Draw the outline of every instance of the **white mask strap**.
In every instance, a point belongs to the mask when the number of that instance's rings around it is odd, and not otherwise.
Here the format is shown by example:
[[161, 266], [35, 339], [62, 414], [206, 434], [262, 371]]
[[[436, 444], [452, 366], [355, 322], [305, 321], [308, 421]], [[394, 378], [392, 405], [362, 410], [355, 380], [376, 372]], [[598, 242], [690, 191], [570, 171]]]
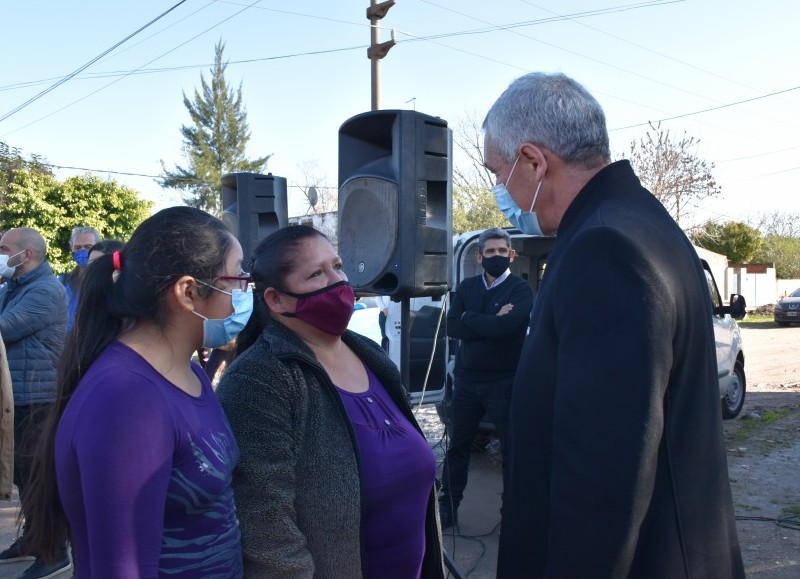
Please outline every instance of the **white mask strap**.
[[542, 184], [544, 179], [542, 179], [539, 183], [536, 190], [535, 194], [530, 207], [529, 212], [532, 212], [534, 205], [536, 201]]

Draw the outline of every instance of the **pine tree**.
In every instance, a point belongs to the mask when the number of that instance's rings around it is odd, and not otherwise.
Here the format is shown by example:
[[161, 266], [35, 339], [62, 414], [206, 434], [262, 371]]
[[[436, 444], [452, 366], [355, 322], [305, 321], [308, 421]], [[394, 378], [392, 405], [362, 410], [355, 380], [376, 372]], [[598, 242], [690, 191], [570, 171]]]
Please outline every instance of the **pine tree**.
[[188, 205], [202, 209], [218, 216], [221, 212], [221, 176], [231, 172], [260, 172], [266, 168], [270, 155], [251, 160], [246, 159], [246, 147], [250, 134], [246, 119], [246, 110], [242, 103], [242, 93], [241, 82], [237, 91], [229, 87], [224, 76], [227, 64], [223, 62], [224, 43], [220, 41], [215, 47], [215, 60], [209, 85], [201, 73], [202, 92], [195, 91], [193, 102], [183, 93], [185, 107], [189, 112], [193, 125], [181, 127], [184, 154], [188, 162], [186, 167], [176, 165], [174, 171], [169, 171], [162, 160], [163, 175], [160, 181], [161, 186], [184, 190], [184, 200]]

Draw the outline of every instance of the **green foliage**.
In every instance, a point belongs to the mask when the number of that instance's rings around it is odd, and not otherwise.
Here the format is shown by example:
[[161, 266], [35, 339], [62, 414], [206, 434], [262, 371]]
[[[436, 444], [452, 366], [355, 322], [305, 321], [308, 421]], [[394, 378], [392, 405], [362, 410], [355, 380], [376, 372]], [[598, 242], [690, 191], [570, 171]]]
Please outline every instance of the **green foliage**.
[[48, 243], [48, 259], [56, 273], [63, 273], [74, 267], [69, 248], [69, 239], [73, 228], [79, 226], [92, 226], [99, 230], [103, 238], [126, 240], [138, 224], [149, 215], [152, 202], [140, 200], [136, 191], [120, 185], [115, 181], [105, 181], [89, 174], [70, 178], [61, 183], [48, 172], [22, 169], [14, 171], [2, 181], [0, 176], [0, 190], [3, 196], [0, 202], [0, 230], [5, 231], [14, 227], [31, 227], [39, 231]]
[[709, 250], [726, 256], [731, 263], [747, 263], [753, 261], [761, 248], [763, 241], [761, 234], [758, 230], [744, 223], [730, 221], [725, 223], [707, 222], [701, 229], [690, 234], [694, 244]]
[[207, 83], [205, 77], [201, 74], [202, 93], [195, 90], [193, 102], [183, 93], [183, 101], [194, 124], [181, 126], [184, 155], [189, 165], [184, 167], [176, 165], [174, 171], [167, 170], [165, 163], [161, 161], [163, 173], [160, 183], [163, 187], [184, 190], [184, 201], [189, 205], [203, 209], [215, 215], [221, 215], [221, 176], [231, 172], [260, 172], [265, 169], [270, 155], [251, 160], [246, 159], [246, 145], [250, 138], [250, 133], [246, 119], [246, 111], [242, 103], [241, 83], [236, 91], [229, 87], [224, 76], [227, 64], [222, 62], [224, 44], [220, 42], [215, 47], [215, 62], [211, 74], [211, 83]]
[[756, 259], [761, 262], [774, 263], [776, 271], [776, 277], [779, 279], [795, 279], [800, 278], [800, 237], [792, 237], [784, 235], [770, 234], [763, 237], [763, 244], [758, 253]]
[[696, 153], [700, 140], [684, 135], [679, 141], [672, 138], [669, 131], [652, 124], [644, 139], [631, 142], [629, 159], [642, 184], [665, 206], [677, 223], [687, 226], [686, 219], [693, 209], [705, 198], [718, 196], [722, 190], [717, 184], [711, 172], [714, 166], [699, 158]]
[[465, 186], [454, 186], [453, 197], [453, 231], [454, 235], [474, 230], [479, 230], [492, 227], [505, 227], [509, 225], [508, 221], [498, 209], [493, 196], [489, 190], [482, 186]]
[[485, 163], [481, 125], [477, 112], [472, 112], [460, 120], [454, 130], [454, 140], [455, 148], [462, 160], [453, 167], [453, 233], [456, 234], [493, 227], [506, 227], [510, 225], [504, 215], [499, 211], [491, 191], [494, 180], [490, 171], [485, 167]]
[[15, 171], [30, 171], [38, 173], [43, 173], [52, 174], [49, 168], [44, 163], [42, 158], [37, 155], [32, 155], [30, 159], [25, 159], [22, 155], [21, 149], [10, 146], [4, 142], [0, 142], [0, 177], [0, 194], [3, 193], [4, 184], [11, 179]]

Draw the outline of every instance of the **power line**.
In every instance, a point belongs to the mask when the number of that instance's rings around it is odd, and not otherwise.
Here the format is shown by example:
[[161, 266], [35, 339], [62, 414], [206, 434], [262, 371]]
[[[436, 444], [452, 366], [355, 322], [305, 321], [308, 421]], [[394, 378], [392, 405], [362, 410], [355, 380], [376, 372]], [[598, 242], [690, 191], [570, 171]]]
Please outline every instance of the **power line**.
[[[16, 129], [5, 134], [12, 134], [48, 118], [82, 101], [127, 77], [135, 71], [134, 70], [97, 89], [82, 97], [73, 101], [62, 107], [50, 113]], [[256, 0], [248, 6], [202, 31], [178, 45], [145, 63], [142, 67], [155, 61], [185, 45], [202, 35], [235, 17], [261, 1], [262, 0]]]
[[[677, 91], [708, 100], [713, 100], [708, 97], [636, 72], [604, 61], [534, 37], [529, 35], [514, 31], [509, 27], [505, 27], [508, 31], [538, 43], [567, 53], [608, 67], [667, 87]], [[630, 10], [640, 8], [657, 6], [674, 3], [683, 2], [686, 0], [661, 0], [657, 1], [625, 6], [614, 11]], [[474, 16], [469, 15], [436, 3], [429, 0], [420, 0], [423, 2], [442, 9], [477, 21], [486, 24], [494, 25], [490, 22]], [[566, 20], [570, 18], [566, 16], [559, 20]], [[643, 106], [640, 102], [635, 104]]]
[[610, 132], [623, 130], [645, 126], [687, 117], [731, 107], [755, 101], [774, 96], [794, 91], [800, 89], [800, 86], [790, 88], [786, 89], [731, 103], [725, 104], [719, 106], [673, 116], [657, 120], [653, 120], [628, 126], [611, 129]]
[[78, 74], [102, 58], [127, 41], [168, 14], [188, 0], [180, 0], [179, 2], [117, 43], [71, 73], [57, 81], [52, 85], [0, 117], [0, 123], [18, 112], [61, 85], [65, 83]]
[[[641, 8], [686, 1], [684, 0], [659, 0], [655, 3], [651, 1], [633, 5], [600, 9], [508, 24], [494, 25], [482, 28], [423, 36], [401, 31], [397, 32], [409, 37], [397, 43], [405, 43], [436, 40], [454, 37], [493, 32], [549, 23], [566, 20], [607, 14]], [[257, 58], [227, 61], [227, 65], [246, 64], [306, 56], [310, 56], [365, 49], [369, 45], [360, 45], [347, 47], [328, 49]], [[209, 67], [211, 64], [196, 64], [145, 70], [142, 66], [133, 70], [90, 73], [81, 78], [99, 78], [168, 72]], [[270, 11], [342, 23], [368, 27], [370, 25], [300, 13], [255, 6], [251, 5], [254, 9]], [[37, 81], [29, 81], [8, 85], [0, 86], [0, 91], [9, 90], [48, 82], [53, 79], [45, 79]], [[460, 52], [481, 58], [486, 58], [481, 55], [467, 51], [460, 50]], [[520, 70], [528, 70], [491, 59], [487, 59]], [[440, 43], [433, 43], [446, 48], [457, 49]], [[242, 5], [235, 2], [224, 2], [233, 5]], [[177, 48], [186, 43], [181, 43]]]
[[[408, 32], [398, 31], [409, 38], [397, 42], [404, 43], [438, 40], [476, 34], [481, 34], [566, 20], [613, 13], [625, 10], [632, 10], [637, 7], [647, 8], [661, 4], [671, 4], [677, 2], [682, 2], [686, 0], [660, 0], [656, 3], [648, 2], [621, 7], [607, 8], [558, 16], [508, 24], [500, 24], [483, 28], [420, 36]], [[205, 68], [211, 64], [191, 64], [179, 66], [145, 69], [147, 63], [133, 70], [129, 70], [89, 73], [81, 78], [104, 78], [118, 76], [129, 76], [135, 74], [148, 74]], [[306, 56], [310, 56], [365, 49], [368, 45], [363, 45], [333, 48], [239, 60], [229, 60], [227, 65], [246, 64]], [[306, 14], [251, 5], [258, 10], [264, 10], [360, 26], [370, 25]], [[0, 91], [9, 90], [49, 82], [52, 78], [0, 86]], [[447, 45], [434, 42], [433, 44], [458, 51], [473, 56], [486, 59], [483, 55], [463, 50], [456, 49]], [[185, 44], [185, 42], [160, 56], [155, 61]], [[512, 65], [493, 59], [487, 59], [498, 64]], [[241, 4], [234, 2], [225, 2], [235, 6], [241, 6]], [[521, 70], [527, 70], [520, 67], [512, 67]], [[195, 36], [189, 40], [194, 40]]]
[[104, 169], [96, 169], [71, 166], [65, 166], [48, 163], [41, 163], [41, 165], [48, 167], [59, 169], [75, 170], [98, 173], [103, 173], [119, 175], [153, 178], [161, 178], [161, 175], [151, 175], [131, 172], [127, 172]]
[[[714, 72], [704, 69], [692, 64], [655, 50], [622, 37], [608, 32], [580, 21], [578, 19], [568, 18], [576, 24], [640, 49], [651, 53], [706, 74], [752, 90], [758, 90], [754, 88], [732, 79], [725, 77]], [[556, 15], [561, 16], [558, 12], [555, 12], [547, 8], [533, 3], [527, 0], [519, 0], [522, 2], [543, 11]]]

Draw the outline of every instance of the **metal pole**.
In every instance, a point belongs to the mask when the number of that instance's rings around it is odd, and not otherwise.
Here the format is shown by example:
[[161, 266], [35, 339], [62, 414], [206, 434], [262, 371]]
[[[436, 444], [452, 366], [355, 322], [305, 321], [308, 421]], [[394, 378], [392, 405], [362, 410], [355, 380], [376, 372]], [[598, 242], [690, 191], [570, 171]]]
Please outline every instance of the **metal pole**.
[[[370, 56], [371, 64], [371, 110], [375, 111], [379, 110], [380, 104], [380, 58], [376, 55]], [[379, 44], [380, 38], [380, 32], [378, 26], [379, 19], [375, 18], [370, 18], [371, 42], [371, 47], [375, 47]], [[376, 14], [374, 10], [378, 3], [378, 0], [371, 0], [371, 8], [373, 8], [372, 15]]]
[[378, 2], [378, 0], [370, 0], [370, 5], [367, 9], [367, 17], [370, 21], [371, 43], [367, 51], [371, 64], [371, 111], [379, 110], [380, 104], [380, 60], [385, 57], [389, 50], [395, 44], [394, 31], [392, 31], [392, 37], [390, 41], [380, 43], [380, 30], [377, 23], [383, 18], [391, 7], [395, 4], [395, 0], [386, 0], [382, 2]]

